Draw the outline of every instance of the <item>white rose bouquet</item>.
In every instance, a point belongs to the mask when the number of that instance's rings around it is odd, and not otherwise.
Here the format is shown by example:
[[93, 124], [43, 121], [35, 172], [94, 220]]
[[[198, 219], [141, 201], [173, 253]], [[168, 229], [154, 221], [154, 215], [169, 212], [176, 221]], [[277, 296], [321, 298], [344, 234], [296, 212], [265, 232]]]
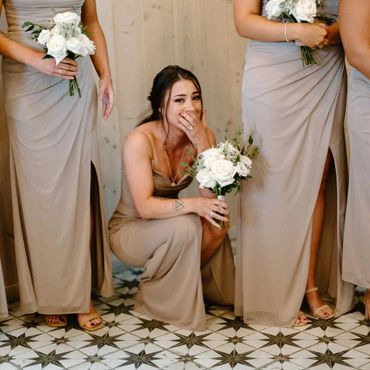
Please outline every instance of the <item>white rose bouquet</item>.
[[[308, 22], [312, 24], [317, 16], [317, 8], [323, 6], [324, 0], [269, 0], [266, 6], [266, 10], [268, 19], [276, 19], [284, 22], [293, 23]], [[312, 55], [311, 49], [306, 46], [301, 46], [301, 55], [304, 66], [317, 63], [316, 62]]]
[[[31, 38], [40, 44], [44, 49], [46, 53], [45, 58], [55, 58], [57, 66], [66, 56], [74, 60], [81, 56], [93, 55], [95, 52], [95, 43], [89, 39], [86, 34], [86, 29], [83, 27], [80, 16], [73, 12], [65, 12], [63, 13], [58, 13], [50, 20], [50, 24], [47, 26], [38, 25], [28, 21], [23, 24], [23, 29], [27, 32], [31, 32]], [[68, 95], [73, 96], [76, 90], [80, 98], [81, 92], [76, 77], [74, 79], [69, 81]]]
[[249, 136], [248, 145], [245, 147], [241, 147], [241, 142], [242, 130], [238, 130], [235, 137], [231, 140], [226, 137], [224, 142], [221, 142], [216, 146], [199, 153], [192, 166], [187, 168], [187, 173], [191, 176], [196, 178], [199, 183], [200, 188], [208, 189], [216, 194], [217, 198], [224, 200], [226, 194], [235, 189], [237, 194], [240, 190], [240, 181], [251, 178], [252, 159], [256, 157], [258, 153], [258, 148], [254, 145], [252, 136]]

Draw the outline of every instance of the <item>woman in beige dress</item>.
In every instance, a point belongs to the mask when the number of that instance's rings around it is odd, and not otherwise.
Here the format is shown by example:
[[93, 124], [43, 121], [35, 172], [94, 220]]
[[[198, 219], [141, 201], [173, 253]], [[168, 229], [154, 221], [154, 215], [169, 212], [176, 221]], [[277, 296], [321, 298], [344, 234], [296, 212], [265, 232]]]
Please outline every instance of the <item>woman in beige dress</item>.
[[[340, 314], [350, 309], [352, 304], [352, 287], [342, 281], [340, 267], [343, 223], [346, 192], [346, 160], [343, 133], [343, 122], [345, 103], [345, 69], [337, 22], [331, 25], [303, 23], [284, 23], [266, 19], [266, 0], [235, 0], [235, 21], [239, 35], [251, 39], [247, 50], [243, 84], [243, 119], [246, 132], [252, 131], [261, 150], [261, 154], [255, 163], [252, 180], [243, 186], [240, 208], [241, 212], [239, 242], [237, 253], [236, 275], [235, 312], [248, 322], [280, 326], [303, 325], [308, 322], [307, 316], [300, 311], [303, 298], [307, 300], [310, 317], [327, 320], [334, 316], [334, 310], [323, 301], [324, 294], [336, 300], [335, 313]], [[316, 49], [313, 54], [317, 64], [303, 67], [299, 47], [292, 41]], [[337, 13], [337, 0], [325, 0], [322, 13], [333, 18]]]
[[343, 279], [354, 284], [367, 288], [364, 299], [365, 307], [365, 319], [370, 320], [370, 216], [369, 212], [370, 206], [370, 166], [369, 162], [370, 154], [370, 37], [370, 1], [360, 1], [340, 0], [340, 28], [344, 47], [349, 63], [354, 67], [349, 70], [348, 102], [348, 127], [350, 150], [350, 169], [348, 202], [345, 222], [343, 262]]
[[216, 221], [228, 221], [229, 210], [225, 202], [217, 199], [207, 189], [200, 189], [200, 197], [178, 198], [179, 192], [191, 183], [191, 178], [184, 173], [184, 164], [190, 165], [197, 154], [215, 144], [215, 138], [211, 131], [206, 127], [200, 85], [193, 73], [177, 66], [167, 66], [155, 77], [149, 99], [152, 106], [152, 114], [130, 133], [123, 146], [122, 185], [122, 193], [120, 203], [109, 224], [112, 249], [116, 256], [126, 264], [145, 268], [141, 278], [141, 284], [136, 300], [136, 310], [153, 318], [185, 328], [195, 330], [205, 330], [205, 318], [204, 297], [214, 303], [225, 304], [233, 304], [234, 268], [230, 244], [227, 234], [227, 228], [221, 229]]
[[[82, 22], [88, 26], [90, 38], [96, 43], [96, 53], [91, 59], [100, 78], [99, 98], [105, 102], [103, 113], [107, 118], [113, 106], [113, 94], [105, 40], [97, 18], [95, 0], [0, 0], [0, 7], [4, 5], [8, 26], [8, 35], [0, 35], [0, 54], [4, 57], [2, 65], [6, 114], [9, 129], [11, 180], [15, 245], [21, 308], [26, 313], [38, 312], [44, 315], [46, 323], [51, 326], [65, 326], [67, 322], [66, 314], [77, 313], [80, 326], [88, 331], [101, 327], [102, 320], [91, 305], [91, 289], [105, 296], [113, 293], [108, 237], [103, 208], [96, 136], [96, 89], [90, 58], [80, 58], [76, 61], [66, 58], [57, 67], [54, 59], [43, 59], [45, 54], [41, 47], [22, 30], [22, 24], [26, 21], [47, 25], [56, 12], [74, 11], [81, 14]], [[68, 83], [76, 75], [83, 97], [67, 96]]]

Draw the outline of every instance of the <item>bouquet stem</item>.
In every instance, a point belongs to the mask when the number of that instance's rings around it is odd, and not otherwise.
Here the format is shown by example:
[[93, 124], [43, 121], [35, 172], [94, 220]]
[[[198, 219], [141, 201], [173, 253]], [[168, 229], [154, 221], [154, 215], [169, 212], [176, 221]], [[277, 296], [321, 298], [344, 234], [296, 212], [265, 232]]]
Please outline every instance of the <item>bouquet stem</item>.
[[[224, 221], [216, 220], [215, 220], [220, 226], [223, 230], [225, 227], [225, 223]], [[217, 199], [224, 201], [225, 199], [225, 195], [217, 195]]]
[[78, 82], [76, 77], [74, 77], [73, 80], [70, 80], [69, 83], [68, 95], [70, 96], [74, 96], [75, 94], [75, 90], [76, 90], [79, 97], [81, 98], [81, 93], [80, 88], [78, 84]]
[[305, 46], [301, 46], [300, 48], [301, 52], [301, 56], [303, 63], [304, 66], [307, 66], [312, 64], [316, 64], [316, 62], [312, 55], [312, 51], [309, 47]]

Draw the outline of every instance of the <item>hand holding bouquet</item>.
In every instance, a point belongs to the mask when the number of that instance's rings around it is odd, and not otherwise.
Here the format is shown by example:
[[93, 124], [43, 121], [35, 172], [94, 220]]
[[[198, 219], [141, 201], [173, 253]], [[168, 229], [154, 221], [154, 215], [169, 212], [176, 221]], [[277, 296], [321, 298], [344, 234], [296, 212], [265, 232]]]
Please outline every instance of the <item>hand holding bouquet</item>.
[[241, 129], [236, 134], [235, 138], [231, 140], [227, 139], [223, 142], [221, 142], [215, 147], [210, 148], [200, 153], [191, 167], [187, 168], [187, 173], [191, 176], [196, 178], [199, 183], [199, 188], [207, 189], [216, 194], [218, 199], [224, 200], [226, 194], [235, 189], [237, 194], [240, 190], [240, 182], [251, 177], [250, 174], [252, 165], [252, 161], [258, 153], [258, 148], [254, 145], [252, 136], [250, 136], [247, 147], [241, 147]]
[[[268, 19], [276, 19], [288, 23], [299, 23], [304, 22], [313, 23], [317, 15], [317, 8], [322, 6], [325, 0], [269, 0], [266, 6], [266, 10]], [[301, 46], [301, 54], [303, 63], [305, 66], [316, 63], [316, 62], [312, 55], [311, 49], [307, 46]], [[285, 38], [286, 36], [286, 27], [285, 29]]]
[[[62, 13], [57, 13], [50, 21], [48, 26], [38, 25], [31, 22], [24, 22], [23, 29], [27, 32], [31, 32], [31, 38], [40, 44], [44, 49], [46, 53], [45, 58], [54, 58], [57, 65], [66, 57], [74, 60], [81, 56], [93, 55], [95, 52], [95, 44], [86, 35], [86, 30], [82, 25], [80, 16], [73, 12], [66, 12]], [[76, 90], [80, 98], [81, 92], [75, 76], [69, 83], [68, 95], [73, 96]]]

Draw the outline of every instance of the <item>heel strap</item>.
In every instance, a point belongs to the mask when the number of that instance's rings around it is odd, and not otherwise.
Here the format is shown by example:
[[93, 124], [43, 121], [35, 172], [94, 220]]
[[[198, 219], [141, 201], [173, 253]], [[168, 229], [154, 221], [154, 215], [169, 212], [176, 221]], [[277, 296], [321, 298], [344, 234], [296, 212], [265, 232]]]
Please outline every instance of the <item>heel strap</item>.
[[313, 291], [318, 291], [318, 287], [312, 287], [314, 288], [307, 289], [305, 293], [307, 294], [308, 293], [315, 292]]

